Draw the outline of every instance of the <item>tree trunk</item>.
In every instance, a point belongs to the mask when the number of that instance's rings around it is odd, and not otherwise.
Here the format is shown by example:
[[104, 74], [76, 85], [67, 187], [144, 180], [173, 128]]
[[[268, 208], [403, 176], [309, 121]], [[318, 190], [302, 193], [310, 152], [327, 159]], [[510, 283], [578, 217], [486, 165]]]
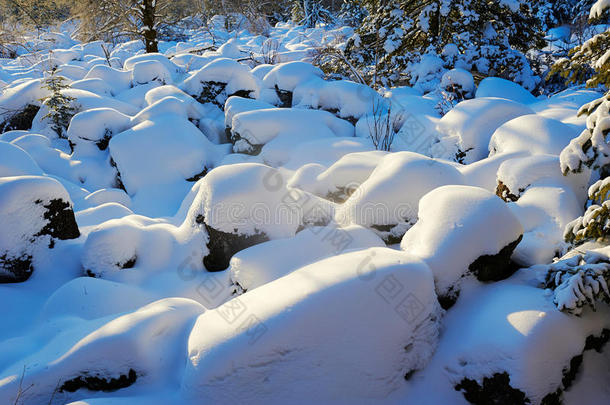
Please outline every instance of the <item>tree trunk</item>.
[[157, 32], [155, 28], [155, 18], [156, 0], [142, 0], [141, 6], [142, 12], [142, 20], [143, 26], [142, 31], [143, 39], [147, 53], [153, 53], [158, 52]]

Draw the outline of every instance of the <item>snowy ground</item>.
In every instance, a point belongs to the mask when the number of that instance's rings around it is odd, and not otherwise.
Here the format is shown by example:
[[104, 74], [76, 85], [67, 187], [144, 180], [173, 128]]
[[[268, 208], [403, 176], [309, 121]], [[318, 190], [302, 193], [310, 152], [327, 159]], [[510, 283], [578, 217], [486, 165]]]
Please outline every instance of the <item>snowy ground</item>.
[[[453, 80], [475, 95], [441, 117], [437, 98], [403, 86], [381, 94], [356, 82], [327, 80], [308, 60], [313, 47], [345, 40], [349, 27], [330, 31], [278, 25], [269, 39], [243, 32], [233, 36], [219, 28], [213, 34], [196, 31], [188, 42], [160, 44], [164, 54], [144, 54], [139, 41], [112, 46], [100, 43], [81, 44], [57, 33], [43, 51], [0, 62], [0, 253], [0, 306], [3, 310], [0, 334], [0, 404], [334, 403], [514, 403], [610, 403], [608, 349], [592, 344], [610, 333], [610, 308], [601, 306], [578, 317], [560, 312], [530, 266], [545, 264], [564, 252], [563, 229], [582, 212], [591, 173], [563, 177], [558, 163], [561, 150], [585, 128], [585, 118], [576, 116], [578, 108], [601, 94], [575, 87], [548, 98], [536, 98], [515, 83], [488, 77], [476, 87], [468, 72], [450, 71], [443, 80]], [[43, 99], [53, 95], [45, 85], [53, 66], [67, 79], [63, 95], [69, 97], [69, 126], [57, 130]], [[391, 118], [400, 127], [389, 152], [375, 150], [375, 114], [387, 115], [391, 105]]]

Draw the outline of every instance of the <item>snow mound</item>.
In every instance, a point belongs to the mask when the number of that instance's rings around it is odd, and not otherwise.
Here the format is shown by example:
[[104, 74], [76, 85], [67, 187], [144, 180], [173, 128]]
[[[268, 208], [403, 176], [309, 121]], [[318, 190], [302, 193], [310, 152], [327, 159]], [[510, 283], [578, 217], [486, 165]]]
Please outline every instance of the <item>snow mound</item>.
[[155, 81], [157, 81], [163, 84], [172, 84], [172, 77], [171, 73], [164, 64], [156, 60], [144, 60], [134, 64], [132, 73], [133, 77], [133, 84], [143, 84]]
[[170, 113], [156, 115], [148, 120], [143, 121], [132, 128], [113, 136], [110, 141], [109, 146], [110, 154], [118, 169], [122, 183], [131, 196], [146, 187], [157, 187], [161, 184], [170, 184], [176, 182], [184, 181], [210, 169], [214, 163], [216, 148], [205, 136], [202, 132], [184, 117]]
[[465, 164], [469, 164], [482, 159], [488, 154], [490, 140], [495, 130], [507, 121], [520, 116], [534, 113], [532, 109], [522, 104], [509, 100], [497, 98], [477, 98], [470, 100], [463, 101], [458, 104], [438, 122], [437, 129], [441, 135], [441, 143], [451, 142], [455, 144], [457, 149], [452, 156], [446, 156]]
[[234, 152], [257, 154], [263, 146], [281, 135], [288, 137], [287, 142], [293, 144], [297, 141], [301, 141], [309, 139], [328, 137], [353, 137], [355, 128], [348, 122], [337, 117], [326, 111], [294, 109], [285, 109], [275, 108], [250, 111], [237, 114], [233, 117], [231, 128], [231, 140], [234, 145]]
[[201, 102], [211, 102], [223, 107], [228, 96], [235, 95], [249, 97], [252, 93], [256, 93], [259, 87], [257, 81], [250, 71], [247, 67], [232, 59], [224, 58], [217, 58], [189, 76], [184, 82], [182, 87], [185, 92], [196, 98]]
[[494, 97], [508, 99], [523, 104], [530, 104], [536, 102], [537, 100], [530, 92], [518, 84], [508, 80], [496, 77], [487, 77], [481, 81], [477, 89], [475, 97], [478, 98]]
[[505, 278], [511, 274], [509, 263], [511, 254], [523, 235], [523, 227], [517, 218], [502, 200], [490, 192], [481, 188], [467, 186], [451, 185], [437, 188], [424, 196], [419, 203], [418, 222], [404, 234], [400, 247], [407, 252], [419, 257], [427, 263], [434, 274], [437, 293], [444, 299], [455, 299], [459, 289], [460, 280], [465, 274], [472, 273], [481, 281], [495, 281]]
[[557, 120], [537, 115], [525, 115], [513, 119], [505, 123], [495, 130], [491, 138], [489, 145], [490, 154], [518, 152], [524, 151], [533, 154], [548, 154], [559, 155], [562, 151], [578, 133], [576, 129]]
[[411, 152], [396, 152], [383, 157], [371, 174], [337, 210], [336, 217], [337, 222], [357, 224], [370, 227], [394, 226], [398, 224], [412, 225], [416, 222], [420, 198], [430, 191], [440, 186], [451, 184], [462, 184], [464, 180], [461, 174], [455, 167], [448, 163]]
[[238, 251], [267, 240], [294, 236], [302, 221], [303, 214], [302, 205], [304, 197], [297, 189], [287, 189], [286, 181], [277, 169], [257, 163], [243, 163], [217, 167], [211, 171], [197, 184], [198, 188], [196, 196], [192, 202], [187, 217], [190, 222], [204, 225], [209, 235], [208, 247], [210, 252], [203, 262], [208, 270], [223, 270], [228, 266], [230, 257]]
[[131, 123], [131, 117], [111, 108], [97, 108], [77, 113], [71, 120], [67, 130], [67, 134], [69, 141], [75, 145], [75, 149], [89, 149], [92, 143], [101, 151], [106, 149], [112, 136], [129, 128]]
[[358, 152], [346, 154], [324, 171], [324, 165], [321, 171], [312, 178], [308, 178], [304, 172], [297, 172], [290, 181], [290, 185], [313, 193], [317, 195], [339, 203], [343, 202], [367, 179], [387, 153], [383, 151], [368, 151], [366, 152]]
[[385, 245], [381, 239], [368, 229], [356, 225], [342, 228], [332, 223], [325, 227], [309, 227], [298, 233], [294, 237], [274, 240], [263, 243], [246, 249], [233, 256], [230, 262], [231, 280], [238, 290], [247, 291], [261, 286], [286, 275], [299, 268], [325, 258], [353, 250], [360, 250], [372, 247], [384, 247]]
[[283, 91], [293, 92], [298, 85], [313, 79], [323, 77], [323, 72], [317, 67], [309, 63], [296, 61], [294, 62], [290, 62], [278, 64], [265, 75], [263, 79], [263, 86], [267, 88], [276, 88]]
[[60, 240], [71, 239], [79, 237], [80, 233], [74, 217], [71, 200], [65, 188], [57, 181], [49, 177], [35, 176], [0, 177], [0, 222], [2, 226], [0, 233], [0, 282], [26, 281], [35, 269], [35, 259], [44, 249], [53, 247], [56, 239]]
[[189, 338], [188, 349], [189, 357], [182, 384], [182, 394], [188, 397], [215, 402], [230, 402], [246, 397], [252, 402], [283, 401], [299, 398], [317, 402], [342, 401], [364, 397], [381, 399], [403, 384], [405, 374], [424, 367], [434, 350], [438, 337], [438, 309], [431, 273], [425, 264], [409, 255], [385, 248], [373, 248], [329, 258], [299, 269], [284, 277], [246, 293], [199, 317]]
[[43, 173], [38, 165], [26, 151], [19, 147], [8, 142], [0, 141], [0, 155], [2, 158], [0, 161], [0, 177], [5, 177], [31, 175], [42, 175]]
[[[20, 383], [33, 387], [21, 395], [21, 399], [27, 403], [47, 402], [53, 396], [65, 403], [83, 396], [85, 389], [92, 391], [111, 391], [137, 384], [165, 384], [167, 379], [175, 379], [173, 373], [177, 373], [186, 360], [186, 337], [193, 320], [204, 311], [203, 307], [194, 301], [181, 298], [171, 298], [155, 302], [130, 313], [111, 319], [106, 318], [80, 323], [71, 328], [56, 332], [47, 345], [41, 347], [31, 346], [31, 353], [25, 359], [26, 366], [22, 382], [23, 363], [17, 363], [8, 368], [6, 377], [0, 380], [0, 398], [3, 403], [13, 403], [18, 395]], [[22, 343], [32, 345], [36, 342], [29, 341]]]
[[129, 89], [132, 85], [132, 76], [131, 72], [117, 69], [104, 65], [97, 65], [90, 69], [84, 79], [100, 79], [102, 80], [111, 87], [113, 95], [117, 95], [123, 91]]
[[471, 73], [463, 69], [456, 68], [448, 71], [443, 74], [440, 85], [443, 89], [462, 95], [462, 97], [471, 98], [474, 94], [476, 86], [475, 85], [474, 79]]

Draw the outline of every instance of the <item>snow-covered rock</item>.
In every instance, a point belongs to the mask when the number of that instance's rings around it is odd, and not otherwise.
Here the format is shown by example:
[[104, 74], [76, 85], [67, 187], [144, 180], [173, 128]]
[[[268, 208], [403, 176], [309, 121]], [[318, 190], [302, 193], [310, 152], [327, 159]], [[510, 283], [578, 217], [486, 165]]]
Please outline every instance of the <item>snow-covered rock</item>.
[[[390, 232], [390, 235], [385, 235], [385, 240], [400, 240], [406, 229], [417, 221], [420, 198], [430, 191], [441, 186], [451, 184], [463, 184], [463, 179], [461, 174], [455, 167], [448, 163], [411, 152], [396, 152], [383, 157], [371, 174], [337, 210], [335, 217], [339, 223], [352, 223], [374, 228], [381, 231]], [[400, 229], [390, 230], [397, 225], [401, 225]]]
[[437, 128], [441, 135], [441, 143], [455, 145], [453, 151], [449, 148], [444, 148], [442, 157], [450, 158], [462, 163], [468, 164], [480, 160], [488, 155], [489, 142], [496, 129], [506, 122], [520, 116], [534, 113], [532, 109], [522, 104], [505, 99], [486, 97], [462, 101], [439, 121]]
[[424, 260], [430, 267], [435, 277], [436, 289], [440, 297], [450, 305], [459, 293], [461, 278], [468, 274], [473, 274], [480, 281], [496, 281], [507, 277], [515, 270], [510, 267], [510, 256], [523, 236], [523, 227], [517, 218], [502, 200], [490, 192], [481, 188], [467, 186], [451, 185], [437, 188], [424, 196], [419, 203], [418, 221], [404, 236], [401, 242], [402, 249]]
[[35, 269], [36, 265], [37, 255], [43, 255], [42, 250], [53, 247], [57, 240], [73, 239], [79, 237], [80, 233], [74, 217], [71, 200], [67, 192], [59, 182], [48, 177], [36, 176], [0, 177], [0, 222], [3, 226], [0, 230], [0, 282], [17, 282], [27, 280]]
[[2, 156], [2, 160], [0, 160], [0, 177], [5, 177], [29, 175], [42, 175], [43, 173], [39, 166], [25, 150], [11, 143], [0, 141], [0, 156]]
[[538, 100], [527, 90], [518, 84], [508, 80], [497, 77], [488, 77], [482, 80], [477, 89], [476, 94], [476, 98], [493, 97], [503, 98], [523, 104], [532, 104]]
[[373, 248], [329, 258], [299, 269], [284, 277], [248, 292], [199, 317], [189, 338], [188, 349], [189, 357], [182, 384], [182, 394], [187, 397], [214, 402], [230, 402], [246, 397], [252, 402], [285, 401], [295, 398], [317, 402], [348, 401], [352, 398], [381, 399], [402, 385], [406, 374], [424, 367], [434, 350], [438, 337], [438, 310], [432, 276], [426, 265], [409, 255], [385, 248]]

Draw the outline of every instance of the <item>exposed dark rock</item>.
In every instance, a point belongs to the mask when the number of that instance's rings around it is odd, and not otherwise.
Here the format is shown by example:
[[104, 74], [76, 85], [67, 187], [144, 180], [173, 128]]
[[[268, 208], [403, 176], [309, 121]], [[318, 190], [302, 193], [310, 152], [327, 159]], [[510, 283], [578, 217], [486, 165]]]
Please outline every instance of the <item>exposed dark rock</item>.
[[[0, 283], [9, 283], [26, 281], [31, 275], [33, 271], [32, 260], [32, 256], [25, 254], [21, 257], [17, 258], [7, 257], [7, 254], [0, 256]], [[9, 274], [2, 274], [7, 273]]]
[[458, 152], [455, 154], [455, 158], [456, 162], [463, 164], [464, 164], [464, 159], [467, 155], [467, 151], [468, 152], [474, 149], [473, 148], [469, 148], [463, 151], [459, 149], [458, 148]]
[[235, 152], [244, 153], [252, 155], [258, 155], [261, 151], [264, 145], [260, 144], [252, 144], [246, 139], [241, 137], [240, 133], [235, 132], [231, 132], [230, 139], [231, 143], [234, 145], [239, 141], [241, 145], [245, 142], [248, 146], [246, 150], [242, 147], [238, 150], [233, 149]]
[[[69, 203], [59, 199], [53, 199], [46, 205], [44, 205], [47, 211], [43, 214], [44, 219], [48, 220], [47, 224], [34, 236], [49, 235], [54, 238], [62, 240], [79, 238], [80, 234], [73, 210]], [[36, 204], [43, 204], [39, 199]]]
[[280, 105], [278, 105], [278, 107], [283, 108], [288, 108], [292, 107], [293, 92], [279, 89], [279, 88], [276, 84], [275, 86], [275, 90], [278, 97], [280, 101]]
[[64, 382], [59, 389], [59, 392], [75, 392], [80, 389], [83, 388], [93, 391], [97, 391], [110, 392], [131, 386], [137, 381], [137, 375], [134, 369], [129, 369], [128, 374], [120, 374], [119, 378], [108, 377], [104, 377], [100, 375], [89, 375], [86, 371], [82, 375]]
[[203, 90], [196, 98], [198, 102], [205, 104], [206, 103], [212, 103], [218, 106], [222, 110], [224, 111], [224, 105], [227, 99], [231, 96], [237, 96], [245, 98], [251, 98], [251, 94], [252, 90], [239, 90], [231, 94], [226, 94], [226, 89], [227, 83], [212, 81], [202, 82]]
[[491, 377], [484, 377], [482, 385], [475, 380], [464, 378], [454, 387], [456, 391], [461, 391], [468, 402], [478, 405], [499, 404], [507, 404], [518, 405], [530, 403], [530, 401], [523, 392], [510, 386], [510, 378], [507, 372], [502, 373], [496, 373]]
[[338, 204], [341, 204], [347, 200], [355, 191], [358, 187], [337, 187], [336, 191], [331, 192], [326, 195], [325, 198], [330, 201], [334, 202]]
[[40, 109], [40, 106], [29, 104], [24, 107], [22, 111], [18, 112], [13, 115], [8, 119], [0, 124], [0, 134], [11, 130], [29, 130], [32, 126], [33, 120]]
[[372, 225], [371, 227], [377, 234], [388, 246], [390, 245], [399, 244], [407, 230], [409, 229], [412, 224], [400, 223], [401, 224], [385, 225]]
[[127, 191], [122, 181], [121, 175], [120, 171], [119, 171], [116, 163], [111, 156], [110, 161], [110, 166], [114, 168], [115, 168], [116, 172], [115, 182], [114, 187], [122, 190], [126, 192], [128, 192]]
[[498, 181], [498, 184], [496, 188], [496, 195], [502, 199], [506, 202], [512, 201], [513, 202], [517, 201], [519, 199], [519, 195], [525, 190], [523, 189], [519, 189], [518, 195], [512, 194], [510, 190], [502, 181]]
[[510, 258], [514, 250], [523, 238], [522, 234], [518, 239], [505, 246], [500, 252], [495, 255], [483, 255], [476, 259], [469, 267], [469, 272], [475, 275], [478, 280], [483, 282], [490, 281], [499, 281], [507, 278], [513, 274], [519, 267], [513, 264], [512, 265]]
[[96, 145], [100, 151], [102, 151], [106, 150], [109, 144], [110, 138], [111, 140], [112, 135], [111, 131], [107, 129], [104, 135], [101, 139], [96, 142]]
[[333, 108], [321, 108], [322, 110], [330, 112], [338, 118], [348, 121], [350, 123], [355, 126], [359, 119], [355, 117], [351, 116], [347, 116], [343, 117], [344, 116], [339, 115], [339, 109]]
[[206, 224], [205, 226], [209, 236], [209, 241], [207, 245], [210, 253], [203, 258], [203, 263], [207, 270], [211, 272], [220, 271], [224, 270], [228, 267], [231, 257], [236, 253], [251, 246], [268, 241], [270, 239], [263, 233], [256, 232], [254, 235], [248, 235], [238, 234], [236, 229], [234, 233], [228, 233], [217, 230]]
[[202, 171], [196, 174], [191, 177], [186, 179], [187, 181], [192, 182], [196, 182], [202, 178], [207, 174], [208, 170], [205, 166]]
[[452, 287], [448, 290], [448, 292], [442, 295], [438, 295], [438, 301], [441, 307], [445, 310], [447, 310], [451, 308], [455, 303], [459, 297], [460, 293], [460, 290], [457, 290]]
[[587, 337], [584, 350], [594, 350], [600, 354], [605, 345], [610, 339], [610, 330], [604, 328], [599, 336], [591, 335]]

